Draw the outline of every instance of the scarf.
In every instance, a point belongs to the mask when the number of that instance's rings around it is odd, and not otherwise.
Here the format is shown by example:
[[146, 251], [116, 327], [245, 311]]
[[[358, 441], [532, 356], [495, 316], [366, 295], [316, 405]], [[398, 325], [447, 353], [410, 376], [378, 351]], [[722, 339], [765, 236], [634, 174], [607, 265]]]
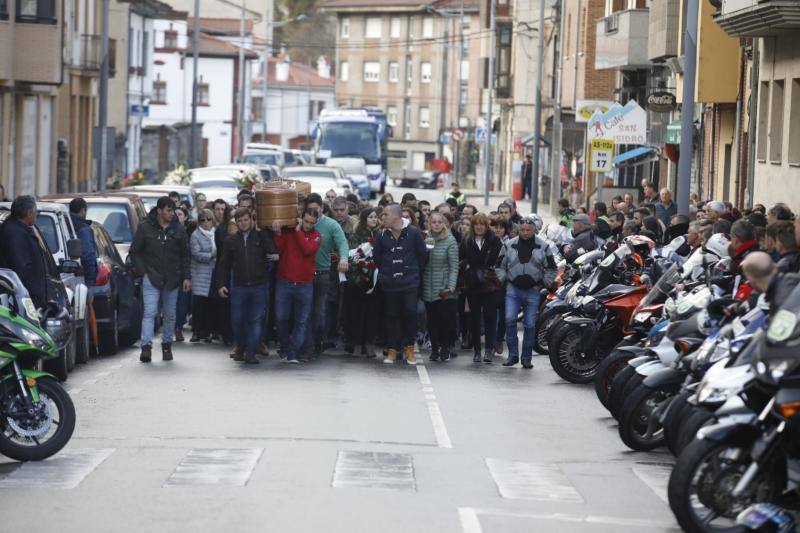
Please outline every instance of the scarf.
[[196, 230], [198, 231], [206, 238], [210, 241], [212, 249], [212, 256], [216, 256], [216, 252], [215, 231], [213, 230], [205, 230], [202, 226], [198, 225]]

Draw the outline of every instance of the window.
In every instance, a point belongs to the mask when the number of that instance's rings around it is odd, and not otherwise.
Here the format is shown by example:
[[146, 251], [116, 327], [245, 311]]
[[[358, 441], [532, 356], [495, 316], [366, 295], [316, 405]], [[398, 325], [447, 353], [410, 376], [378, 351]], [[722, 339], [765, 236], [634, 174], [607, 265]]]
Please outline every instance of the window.
[[421, 70], [421, 82], [428, 84], [431, 82], [432, 71], [431, 62], [424, 62], [420, 64]]
[[511, 37], [512, 33], [510, 25], [498, 29], [499, 37], [498, 42], [496, 78], [494, 87], [497, 89], [497, 98], [506, 98], [510, 97], [511, 83]]
[[769, 100], [769, 81], [762, 81], [759, 87], [759, 100], [757, 114], [758, 119], [757, 130], [757, 152], [756, 156], [759, 161], [765, 161], [767, 154], [767, 119], [768, 117], [767, 108]]
[[397, 126], [397, 106], [388, 106], [386, 111], [387, 117], [387, 123], [392, 126]]
[[789, 124], [790, 131], [789, 136], [788, 163], [796, 165], [800, 165], [800, 78], [793, 78], [791, 86], [791, 95], [789, 115], [790, 119]]
[[371, 17], [366, 19], [365, 38], [381, 38], [382, 34], [381, 27], [381, 19], [378, 17]]
[[164, 32], [164, 48], [173, 49], [178, 49], [178, 35], [176, 31], [172, 30], [168, 30]]
[[776, 163], [780, 163], [782, 159], [782, 143], [783, 125], [784, 103], [784, 80], [774, 80], [772, 86], [771, 109], [770, 115], [769, 136], [769, 143], [770, 161]]
[[202, 78], [198, 83], [197, 91], [198, 90], [197, 102], [199, 106], [209, 106], [209, 87], [208, 83], [202, 82]]
[[460, 81], [464, 82], [469, 80], [469, 76], [470, 66], [469, 60], [461, 60], [460, 77]]
[[350, 19], [345, 17], [341, 19], [340, 34], [341, 38], [350, 38]]
[[167, 87], [166, 82], [159, 79], [153, 82], [153, 95], [150, 103], [158, 105], [165, 105], [167, 97]]
[[433, 38], [433, 28], [434, 22], [432, 17], [427, 16], [422, 19], [422, 38]]
[[7, 0], [0, 0], [0, 20], [7, 20], [8, 18], [8, 13]]
[[430, 109], [427, 107], [420, 107], [419, 112], [419, 126], [422, 128], [430, 128]]
[[398, 17], [392, 17], [390, 20], [390, 38], [400, 38], [401, 34], [401, 19]]
[[253, 121], [263, 121], [263, 97], [257, 97], [253, 96], [251, 102], [251, 113]]
[[349, 79], [349, 63], [346, 61], [341, 61], [340, 64], [340, 80], [343, 81], [348, 81]]
[[462, 29], [466, 30], [470, 28], [471, 20], [471, 19], [470, 15], [464, 15], [461, 22], [462, 22]]
[[[18, 22], [56, 24], [55, 7], [55, 0], [17, 0], [16, 8], [16, 18]], [[0, 3], [3, 7], [0, 12], [5, 12], [5, 18], [7, 18], [7, 0], [0, 0]]]
[[364, 62], [364, 71], [363, 80], [366, 82], [376, 82], [380, 81], [380, 62]]
[[399, 62], [389, 62], [388, 74], [389, 82], [393, 83], [397, 83], [399, 80]]

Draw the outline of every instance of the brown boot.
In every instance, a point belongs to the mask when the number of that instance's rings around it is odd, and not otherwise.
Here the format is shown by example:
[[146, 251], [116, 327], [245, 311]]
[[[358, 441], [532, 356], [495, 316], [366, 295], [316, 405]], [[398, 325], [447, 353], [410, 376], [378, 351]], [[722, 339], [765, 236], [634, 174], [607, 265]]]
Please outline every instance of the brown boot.
[[245, 360], [244, 348], [238, 345], [236, 345], [235, 349], [231, 356], [234, 361], [241, 362]]
[[383, 362], [386, 364], [394, 364], [397, 360], [398, 355], [396, 350], [392, 348], [390, 348], [386, 357]]
[[413, 345], [404, 347], [404, 356], [407, 364], [412, 365], [416, 365], [417, 363]]

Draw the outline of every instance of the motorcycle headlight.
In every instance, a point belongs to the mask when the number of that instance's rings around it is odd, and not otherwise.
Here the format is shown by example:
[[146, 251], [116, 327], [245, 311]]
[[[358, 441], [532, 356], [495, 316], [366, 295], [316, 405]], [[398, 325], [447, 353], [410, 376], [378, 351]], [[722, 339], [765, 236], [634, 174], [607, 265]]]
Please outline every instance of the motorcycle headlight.
[[27, 329], [22, 329], [22, 335], [27, 343], [37, 348], [42, 349], [46, 348], [48, 345], [47, 341], [42, 337], [36, 333]]
[[735, 392], [738, 389], [734, 389], [719, 387], [714, 387], [708, 384], [705, 384], [699, 388], [696, 394], [696, 401], [698, 404], [715, 403], [722, 403], [726, 401], [731, 394]]
[[651, 314], [650, 312], [640, 312], [633, 316], [633, 322], [636, 323], [641, 324], [646, 322], [650, 318]]
[[600, 309], [599, 303], [595, 298], [588, 297], [583, 300], [582, 307], [583, 311], [590, 315], [594, 315], [598, 313]]

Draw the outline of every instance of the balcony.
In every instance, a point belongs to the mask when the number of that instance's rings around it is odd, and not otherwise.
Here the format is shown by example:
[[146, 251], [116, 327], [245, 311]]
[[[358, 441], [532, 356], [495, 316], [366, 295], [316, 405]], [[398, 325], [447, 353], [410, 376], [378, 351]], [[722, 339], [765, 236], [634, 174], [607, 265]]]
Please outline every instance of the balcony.
[[765, 37], [793, 31], [800, 29], [800, 3], [796, 0], [722, 0], [720, 8], [714, 16], [715, 22], [729, 35], [735, 37]]
[[597, 31], [595, 69], [609, 69], [630, 70], [649, 67], [648, 52], [649, 11], [645, 9], [631, 9], [633, 10], [620, 11], [597, 21]]
[[[73, 53], [73, 59], [71, 63], [73, 67], [91, 74], [99, 75], [102, 61], [102, 36], [95, 34], [84, 34], [79, 37], [77, 49]], [[109, 39], [108, 43], [109, 47], [109, 76], [114, 77], [116, 70], [116, 39]]]
[[649, 28], [648, 51], [648, 60], [655, 62], [663, 62], [669, 58], [677, 56], [680, 27], [679, 15], [680, 9], [680, 0], [652, 0], [649, 10]]

